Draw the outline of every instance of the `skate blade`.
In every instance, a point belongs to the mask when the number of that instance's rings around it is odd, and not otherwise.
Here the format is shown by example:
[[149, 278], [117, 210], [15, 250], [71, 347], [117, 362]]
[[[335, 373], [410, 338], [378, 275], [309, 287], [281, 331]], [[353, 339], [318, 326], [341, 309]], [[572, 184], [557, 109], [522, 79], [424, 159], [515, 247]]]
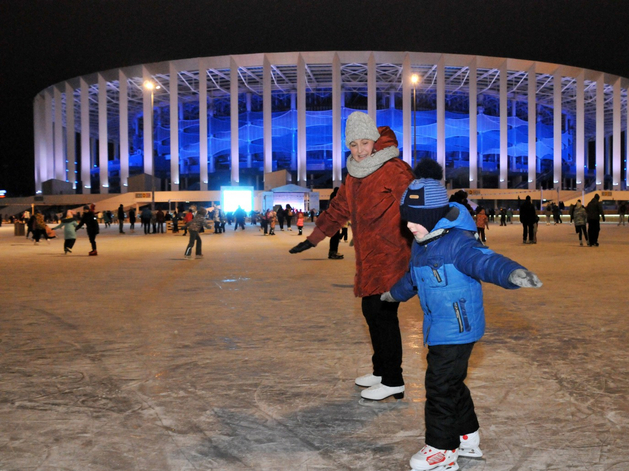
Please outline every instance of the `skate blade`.
[[408, 403], [402, 400], [395, 399], [391, 396], [387, 398], [379, 401], [362, 398], [358, 400], [359, 405], [376, 409], [390, 409], [403, 407], [407, 407]]
[[[457, 462], [453, 462], [453, 463], [446, 465], [441, 465], [430, 469], [430, 471], [456, 471], [460, 469], [460, 468]], [[420, 471], [422, 470], [417, 470], [413, 468], [412, 467], [411, 471]]]
[[459, 456], [471, 458], [480, 458], [484, 455], [483, 454], [480, 448], [475, 448], [461, 449], [460, 447], [459, 452]]

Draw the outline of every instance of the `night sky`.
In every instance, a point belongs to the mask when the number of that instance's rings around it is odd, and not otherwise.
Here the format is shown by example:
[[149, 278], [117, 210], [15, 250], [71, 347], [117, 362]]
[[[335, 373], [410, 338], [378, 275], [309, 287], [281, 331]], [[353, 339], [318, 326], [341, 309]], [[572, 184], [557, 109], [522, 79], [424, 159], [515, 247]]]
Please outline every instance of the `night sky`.
[[9, 196], [28, 196], [34, 193], [32, 100], [39, 91], [62, 80], [94, 72], [137, 64], [206, 56], [253, 53], [326, 50], [371, 50], [458, 53], [517, 58], [572, 65], [629, 77], [629, 0], [407, 0], [403, 1], [339, 0], [0, 0], [0, 189], [7, 190]]

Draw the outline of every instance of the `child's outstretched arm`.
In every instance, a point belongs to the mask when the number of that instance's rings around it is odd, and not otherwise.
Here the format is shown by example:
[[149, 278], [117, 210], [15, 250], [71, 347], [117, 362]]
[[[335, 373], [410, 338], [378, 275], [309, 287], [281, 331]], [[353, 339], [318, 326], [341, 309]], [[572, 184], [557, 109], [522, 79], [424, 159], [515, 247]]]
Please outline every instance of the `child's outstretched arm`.
[[[537, 276], [518, 263], [485, 247], [470, 234], [459, 233], [454, 243], [458, 248], [453, 263], [460, 272], [484, 282], [492, 283], [507, 289], [516, 289], [522, 287], [541, 287], [542, 283]], [[526, 277], [526, 282], [520, 279]], [[526, 285], [518, 283], [530, 283]]]
[[535, 273], [525, 269], [515, 269], [509, 276], [509, 281], [514, 284], [520, 287], [529, 288], [540, 288], [543, 284], [540, 280]]

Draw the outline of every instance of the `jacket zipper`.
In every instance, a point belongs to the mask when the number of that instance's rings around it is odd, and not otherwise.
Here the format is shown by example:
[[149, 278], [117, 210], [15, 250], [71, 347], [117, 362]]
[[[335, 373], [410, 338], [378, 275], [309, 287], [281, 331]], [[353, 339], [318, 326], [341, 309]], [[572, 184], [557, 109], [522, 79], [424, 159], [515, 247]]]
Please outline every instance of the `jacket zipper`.
[[456, 302], [452, 304], [456, 315], [459, 326], [459, 333], [462, 333], [464, 330], [463, 323], [459, 306], [457, 302]]
[[466, 307], [466, 300], [463, 298], [459, 299], [459, 303], [466, 331], [471, 331], [471, 328], [467, 314]]

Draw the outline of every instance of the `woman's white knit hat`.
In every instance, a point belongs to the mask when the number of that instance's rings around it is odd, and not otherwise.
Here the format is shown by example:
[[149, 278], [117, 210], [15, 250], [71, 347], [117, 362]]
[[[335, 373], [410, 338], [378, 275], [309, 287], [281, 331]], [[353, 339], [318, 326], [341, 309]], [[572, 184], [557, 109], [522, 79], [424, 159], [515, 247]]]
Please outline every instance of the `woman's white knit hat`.
[[351, 142], [360, 139], [368, 139], [374, 141], [378, 141], [380, 134], [375, 123], [370, 116], [362, 112], [356, 111], [349, 115], [346, 124], [345, 132], [346, 142], [346, 146], [349, 148]]

